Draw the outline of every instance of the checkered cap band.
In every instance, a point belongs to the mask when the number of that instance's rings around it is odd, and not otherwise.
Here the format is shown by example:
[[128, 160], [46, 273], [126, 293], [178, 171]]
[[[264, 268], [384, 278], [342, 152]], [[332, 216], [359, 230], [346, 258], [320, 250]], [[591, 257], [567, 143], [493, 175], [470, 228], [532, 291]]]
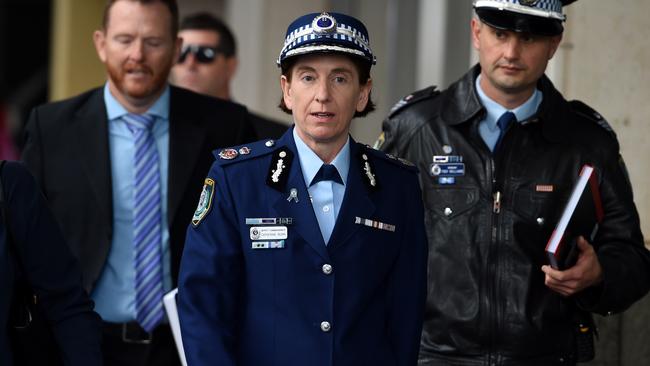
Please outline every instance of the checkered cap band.
[[515, 12], [535, 16], [560, 20], [564, 22], [565, 18], [562, 9], [562, 1], [558, 0], [474, 0], [474, 8], [491, 8]]
[[[277, 61], [278, 66], [287, 58], [297, 55], [319, 52], [331, 52], [346, 53], [361, 57], [375, 65], [376, 59], [371, 50], [368, 33], [363, 23], [352, 17], [337, 13], [311, 13], [296, 19], [288, 28], [283, 47]], [[325, 23], [332, 26], [324, 30], [318, 26], [320, 19]]]

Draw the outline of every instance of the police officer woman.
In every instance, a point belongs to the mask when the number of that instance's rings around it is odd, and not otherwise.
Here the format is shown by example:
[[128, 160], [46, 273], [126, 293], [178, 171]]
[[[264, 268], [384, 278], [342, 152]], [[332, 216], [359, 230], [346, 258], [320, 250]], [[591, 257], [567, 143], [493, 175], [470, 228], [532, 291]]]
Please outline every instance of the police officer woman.
[[281, 365], [285, 366], [366, 365], [416, 365], [426, 287], [426, 244], [416, 168], [356, 142], [349, 135], [351, 120], [372, 110], [370, 68], [375, 61], [364, 24], [344, 14], [313, 13], [299, 18], [289, 26], [278, 63], [281, 68], [282, 108], [292, 114], [295, 125], [277, 141], [269, 140], [217, 152], [192, 224], [188, 232], [179, 281], [180, 322], [186, 354], [189, 365]]

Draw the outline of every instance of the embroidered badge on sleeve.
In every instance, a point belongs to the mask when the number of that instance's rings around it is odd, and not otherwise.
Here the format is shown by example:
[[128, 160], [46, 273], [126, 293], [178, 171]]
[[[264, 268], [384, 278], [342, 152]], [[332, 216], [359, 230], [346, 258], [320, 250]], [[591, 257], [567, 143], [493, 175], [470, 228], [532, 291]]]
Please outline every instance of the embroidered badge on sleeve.
[[192, 223], [195, 227], [199, 225], [202, 220], [207, 214], [211, 208], [214, 191], [214, 180], [210, 178], [206, 178], [204, 184], [202, 192], [195, 212], [192, 219]]

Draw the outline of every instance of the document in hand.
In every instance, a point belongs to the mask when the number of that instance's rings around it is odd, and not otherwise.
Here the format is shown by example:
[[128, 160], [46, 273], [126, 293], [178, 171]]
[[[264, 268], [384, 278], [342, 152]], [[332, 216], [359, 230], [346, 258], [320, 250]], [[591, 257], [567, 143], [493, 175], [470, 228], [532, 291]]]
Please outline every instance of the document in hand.
[[574, 265], [578, 257], [577, 238], [581, 235], [590, 242], [594, 240], [599, 224], [604, 216], [596, 173], [594, 168], [590, 165], [584, 165], [575, 184], [557, 225], [549, 239], [546, 248], [546, 253], [550, 264], [553, 268], [563, 270], [569, 268]]
[[165, 308], [172, 332], [173, 336], [181, 362], [183, 366], [187, 366], [187, 362], [185, 357], [184, 350], [182, 342], [180, 326], [176, 299], [178, 291], [178, 288], [175, 288], [163, 297], [163, 304]]

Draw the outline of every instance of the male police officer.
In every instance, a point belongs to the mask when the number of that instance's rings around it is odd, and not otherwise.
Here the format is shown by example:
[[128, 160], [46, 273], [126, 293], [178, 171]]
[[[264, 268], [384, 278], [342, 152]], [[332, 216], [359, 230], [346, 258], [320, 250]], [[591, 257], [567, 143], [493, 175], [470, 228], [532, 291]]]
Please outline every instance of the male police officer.
[[[442, 93], [430, 88], [414, 93], [399, 104], [384, 123], [384, 150], [416, 162], [420, 169], [430, 249], [429, 262], [429, 290], [419, 361], [424, 365], [538, 365], [571, 364], [577, 360], [574, 317], [584, 310], [604, 314], [619, 313], [648, 291], [648, 252], [644, 247], [631, 190], [623, 169], [616, 138], [600, 116], [580, 102], [567, 102], [544, 74], [547, 63], [553, 56], [562, 37], [564, 16], [561, 7], [573, 1], [547, 0], [476, 0], [474, 6], [477, 16], [471, 23], [473, 45], [478, 50], [480, 63]], [[562, 272], [545, 265], [545, 246], [581, 167], [588, 162], [596, 168], [605, 215], [594, 241], [578, 239], [579, 257], [576, 265]]]
[[365, 27], [360, 21], [342, 14], [313, 13], [299, 18], [289, 26], [278, 64], [282, 70], [281, 84], [283, 92], [282, 108], [292, 113], [296, 125], [277, 141], [270, 140], [219, 152], [206, 180], [203, 193], [188, 234], [181, 267], [179, 295], [181, 328], [188, 363], [192, 365], [412, 365], [416, 364], [426, 286], [426, 242], [416, 169], [400, 161], [353, 141], [348, 135], [351, 120], [372, 110], [370, 68], [374, 61]]

